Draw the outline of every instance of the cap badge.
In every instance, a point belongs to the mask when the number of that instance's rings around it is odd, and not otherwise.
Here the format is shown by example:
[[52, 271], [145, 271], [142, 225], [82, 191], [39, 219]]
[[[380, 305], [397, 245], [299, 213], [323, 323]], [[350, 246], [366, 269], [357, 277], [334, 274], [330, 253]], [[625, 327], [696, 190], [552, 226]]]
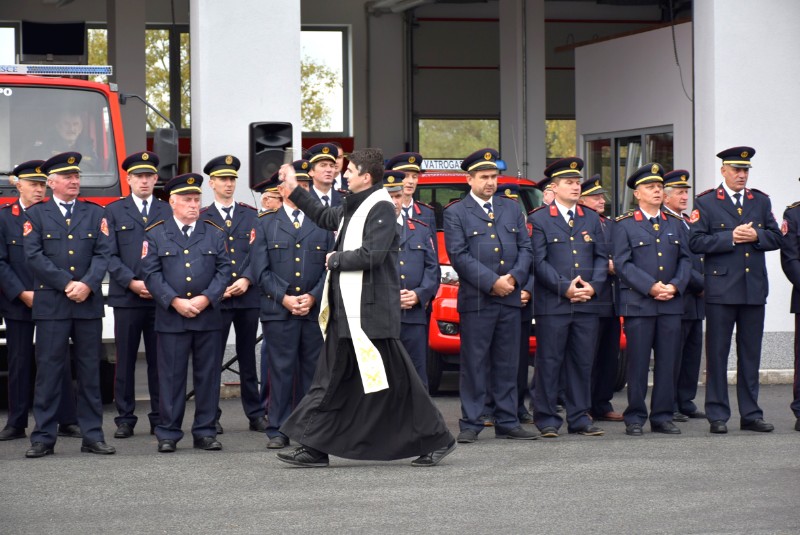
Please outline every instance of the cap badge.
[[651, 168], [651, 173], [654, 173], [652, 174], [658, 173], [659, 169], [659, 168], [657, 164], [654, 164]]
[[408, 162], [412, 164], [415, 163], [416, 159], [414, 156], [410, 156], [412, 157], [409, 157]]
[[186, 181], [187, 184], [191, 185], [195, 183], [195, 181], [194, 177], [188, 177]]
[[35, 169], [36, 173], [41, 173], [42, 171], [41, 172], [41, 167], [36, 167]]
[[573, 161], [573, 162], [570, 163], [570, 169], [576, 169], [578, 164], [576, 164], [578, 163]]
[[749, 154], [748, 151], [744, 151], [741, 153], [741, 157], [744, 158], [748, 157]]
[[682, 181], [686, 181], [687, 179], [686, 175], [681, 175], [680, 178]]
[[70, 164], [70, 165], [75, 163], [75, 158], [71, 156], [67, 159], [67, 163]]
[[323, 147], [321, 152], [324, 154], [328, 154], [330, 151], [329, 147], [325, 146], [326, 147]]
[[225, 159], [225, 164], [229, 165], [232, 164], [233, 160], [232, 156], [228, 155]]
[[391, 176], [387, 178], [387, 182], [390, 183], [394, 183], [395, 179], [393, 176]]
[[486, 152], [484, 155], [484, 159], [487, 160], [491, 160], [492, 156], [490, 152]]
[[143, 153], [141, 157], [141, 158], [143, 161], [147, 161], [149, 159], [149, 155], [147, 153]]
[[307, 162], [303, 162], [301, 166], [302, 169], [306, 169], [308, 168], [308, 164]]
[[600, 187], [600, 182], [601, 181], [597, 180], [596, 179], [595, 184], [596, 187]]
[[512, 190], [510, 188], [506, 188], [504, 192], [506, 196], [510, 196], [512, 194]]

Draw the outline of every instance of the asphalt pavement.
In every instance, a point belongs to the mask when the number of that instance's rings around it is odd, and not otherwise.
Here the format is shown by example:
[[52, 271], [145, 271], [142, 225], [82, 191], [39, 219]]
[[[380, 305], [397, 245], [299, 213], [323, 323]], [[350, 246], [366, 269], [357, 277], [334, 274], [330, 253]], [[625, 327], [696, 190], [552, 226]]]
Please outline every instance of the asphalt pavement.
[[[60, 438], [53, 455], [40, 459], [24, 459], [29, 440], [0, 441], [0, 533], [72, 534], [77, 533], [590, 533], [639, 534], [648, 533], [800, 534], [800, 433], [793, 430], [794, 418], [789, 409], [791, 385], [762, 386], [760, 400], [767, 418], [777, 429], [768, 435], [738, 430], [734, 387], [729, 391], [735, 408], [728, 435], [710, 435], [705, 419], [679, 424], [682, 436], [651, 434], [648, 427], [643, 438], [626, 437], [623, 423], [601, 423], [607, 434], [601, 438], [570, 435], [534, 441], [497, 440], [488, 427], [473, 445], [461, 445], [436, 468], [413, 468], [408, 461], [366, 462], [332, 458], [329, 469], [294, 468], [277, 461], [274, 451], [267, 451], [265, 436], [249, 430], [238, 399], [222, 400], [223, 451], [209, 452], [192, 449], [190, 428], [194, 405], [189, 402], [184, 427], [187, 435], [173, 454], [157, 454], [155, 437], [147, 434], [145, 402], [139, 402], [137, 413], [142, 417], [134, 438], [114, 440], [113, 406], [105, 407], [104, 428], [108, 443], [118, 448], [115, 456], [101, 456], [80, 452], [80, 439]], [[458, 432], [459, 400], [454, 391], [434, 398], [453, 434]], [[622, 410], [626, 405], [623, 391], [615, 397], [615, 408]]]

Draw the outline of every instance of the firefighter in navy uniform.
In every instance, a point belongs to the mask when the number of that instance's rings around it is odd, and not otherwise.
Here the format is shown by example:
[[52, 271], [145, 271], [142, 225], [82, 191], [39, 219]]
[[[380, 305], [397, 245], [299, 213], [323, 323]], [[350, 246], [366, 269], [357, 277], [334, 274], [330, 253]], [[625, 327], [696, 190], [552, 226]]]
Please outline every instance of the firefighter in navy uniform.
[[[266, 433], [269, 439], [267, 445], [268, 449], [280, 449], [289, 445], [289, 438], [279, 431], [297, 403], [307, 392], [313, 378], [323, 343], [322, 333], [317, 322], [325, 278], [325, 255], [334, 248], [333, 233], [320, 228], [289, 200], [286, 189], [276, 175], [265, 186], [268, 191], [274, 190], [284, 197], [284, 204], [276, 210], [264, 213], [257, 219], [251, 240], [252, 271], [260, 285], [262, 330], [266, 341], [262, 366], [269, 378], [269, 412]], [[293, 163], [297, 176], [307, 174], [308, 162], [301, 160]]]
[[616, 279], [614, 275], [611, 239], [613, 222], [604, 215], [607, 191], [602, 186], [599, 173], [581, 184], [581, 196], [578, 203], [598, 212], [603, 236], [609, 256], [608, 278], [597, 290], [597, 300], [596, 305], [599, 317], [599, 328], [591, 377], [591, 409], [590, 413], [595, 421], [623, 421], [622, 413], [614, 411], [612, 403], [619, 365], [620, 337], [621, 328], [619, 318], [615, 311]]
[[499, 154], [493, 149], [481, 149], [462, 160], [461, 168], [467, 172], [470, 191], [464, 199], [450, 204], [444, 211], [444, 228], [447, 252], [460, 281], [457, 306], [461, 321], [461, 357], [460, 390], [462, 415], [459, 422], [460, 432], [457, 439], [459, 443], [473, 443], [484, 426], [481, 418], [488, 395], [495, 401], [495, 433], [497, 437], [530, 440], [538, 438], [538, 433], [522, 428], [518, 418], [517, 374], [519, 355], [519, 330], [522, 304], [520, 291], [528, 282], [531, 259], [531, 249], [524, 218], [517, 203], [501, 197], [496, 197]]
[[[674, 421], [685, 422], [692, 418], [706, 418], [705, 412], [699, 411], [694, 401], [697, 392], [702, 354], [703, 332], [703, 321], [705, 314], [703, 295], [704, 283], [702, 255], [690, 253], [692, 265], [691, 275], [687, 289], [683, 296], [684, 304], [684, 311], [682, 319], [682, 344], [676, 379], [675, 408]], [[685, 240], [688, 245], [689, 231], [689, 216], [685, 213], [688, 203], [690, 185], [688, 181], [690, 174], [687, 170], [678, 169], [664, 174], [664, 196], [663, 209], [681, 218], [686, 233]]]
[[[42, 171], [43, 160], [34, 160], [18, 164], [11, 174], [15, 178], [11, 180], [19, 192], [19, 199], [0, 209], [0, 304], [7, 328], [5, 332], [8, 352], [8, 422], [0, 434], [0, 441], [25, 438], [29, 411], [31, 407], [31, 377], [34, 359], [34, 324], [31, 313], [33, 301], [33, 277], [23, 250], [23, 229], [26, 209], [44, 199], [47, 176]], [[71, 368], [67, 365], [63, 376], [62, 393], [58, 415], [59, 423], [58, 436], [73, 436], [80, 438], [80, 428], [75, 424], [77, 420]]]
[[174, 177], [165, 186], [173, 214], [165, 220], [155, 222], [146, 230], [146, 240], [142, 245], [142, 271], [146, 286], [156, 303], [156, 321], [160, 399], [160, 422], [155, 431], [158, 441], [158, 451], [163, 453], [174, 452], [178, 441], [184, 436], [181, 429], [186, 403], [186, 384], [189, 361], [191, 355], [195, 398], [195, 414], [192, 430], [195, 449], [218, 450], [223, 447], [216, 438], [216, 415], [219, 399], [221, 369], [219, 361], [223, 324], [221, 301], [231, 278], [231, 264], [226, 248], [227, 234], [209, 220], [200, 221], [202, 175], [189, 173]]
[[769, 197], [759, 190], [746, 188], [755, 148], [741, 146], [724, 150], [716, 155], [722, 159], [721, 173], [724, 179], [720, 185], [697, 196], [690, 220], [690, 246], [693, 253], [704, 254], [706, 319], [706, 392], [705, 409], [712, 433], [726, 433], [731, 412], [728, 399], [727, 365], [733, 328], [736, 324], [737, 360], [737, 394], [741, 429], [759, 432], [771, 432], [775, 426], [764, 421], [762, 409], [758, 406], [759, 374], [766, 298], [768, 294], [768, 279], [765, 261], [765, 252], [780, 248], [782, 235], [772, 213]]
[[423, 159], [420, 153], [408, 152], [396, 155], [387, 161], [386, 170], [403, 172], [404, 176], [402, 186], [403, 197], [401, 209], [401, 214], [405, 220], [411, 218], [424, 222], [432, 234], [436, 246], [436, 231], [437, 227], [434, 209], [429, 205], [414, 200], [413, 196], [417, 187], [419, 176], [422, 172], [421, 166]]
[[793, 397], [790, 407], [796, 419], [794, 429], [800, 432], [800, 339], [798, 335], [800, 331], [800, 202], [796, 202], [786, 208], [781, 226], [781, 232], [783, 236], [781, 247], [781, 260], [782, 268], [786, 276], [792, 284], [791, 305], [790, 312], [795, 315], [794, 366]]
[[554, 194], [553, 203], [535, 209], [527, 219], [532, 224], [533, 266], [534, 276], [533, 299], [537, 330], [537, 349], [534, 380], [534, 420], [543, 437], [556, 438], [563, 421], [557, 410], [557, 399], [563, 377], [565, 385], [565, 404], [568, 432], [588, 436], [601, 436], [605, 432], [593, 424], [588, 413], [591, 407], [591, 375], [598, 329], [597, 292], [606, 281], [608, 269], [608, 255], [598, 214], [579, 205], [582, 162], [581, 158], [571, 157], [558, 160], [545, 169], [545, 183], [550, 180]]
[[333, 188], [334, 176], [336, 173], [336, 160], [338, 152], [336, 145], [329, 143], [318, 143], [309, 148], [303, 159], [309, 160], [309, 166], [308, 173], [313, 182], [310, 192], [315, 199], [322, 203], [324, 207], [333, 206], [340, 206], [343, 195], [340, 191]]
[[[214, 194], [214, 202], [201, 212], [201, 218], [213, 222], [225, 232], [231, 264], [231, 277], [222, 301], [223, 330], [219, 357], [222, 364], [230, 330], [233, 325], [236, 339], [235, 349], [238, 360], [242, 406], [249, 423], [249, 430], [264, 432], [267, 426], [265, 407], [261, 402], [259, 389], [255, 348], [258, 330], [259, 304], [259, 292], [255, 286], [256, 280], [249, 265], [250, 235], [257, 218], [257, 210], [247, 204], [234, 202], [233, 198], [240, 165], [239, 159], [231, 155], [223, 155], [210, 160], [204, 168], [204, 173], [209, 176], [209, 184]], [[217, 434], [221, 434], [223, 429], [219, 421], [222, 412], [218, 407], [216, 425]]]
[[33, 413], [36, 426], [31, 436], [32, 447], [25, 453], [27, 457], [42, 457], [52, 453], [55, 442], [59, 402], [62, 395], [63, 376], [69, 363], [70, 338], [73, 344], [78, 385], [77, 418], [83, 435], [82, 452], [112, 455], [116, 450], [105, 442], [102, 427], [102, 406], [100, 388], [100, 352], [102, 345], [103, 298], [101, 284], [106, 272], [110, 247], [108, 226], [101, 207], [92, 203], [77, 200], [80, 190], [80, 153], [69, 152], [53, 156], [41, 166], [52, 192], [51, 200], [27, 208], [23, 234], [23, 249], [34, 278], [34, 294], [32, 317], [36, 324], [36, 356], [37, 370], [34, 394]]
[[437, 293], [440, 280], [440, 269], [430, 230], [424, 222], [411, 218], [406, 218], [401, 214], [404, 195], [404, 173], [399, 171], [385, 171], [383, 184], [395, 204], [395, 211], [398, 217], [399, 248], [398, 253], [400, 280], [401, 329], [400, 338], [409, 355], [420, 378], [427, 389], [427, 374], [426, 370], [428, 331], [427, 305]]
[[132, 154], [123, 161], [122, 167], [127, 173], [127, 179], [131, 189], [131, 195], [107, 205], [105, 214], [110, 233], [109, 284], [108, 305], [114, 308], [115, 341], [117, 355], [115, 375], [114, 396], [118, 414], [114, 421], [118, 426], [113, 438], [123, 439], [132, 436], [138, 419], [135, 414], [135, 368], [140, 341], [143, 337], [147, 370], [147, 379], [150, 398], [150, 411], [148, 415], [151, 435], [158, 422], [158, 409], [159, 403], [155, 322], [155, 305], [144, 284], [140, 271], [142, 245], [148, 223], [165, 219], [171, 212], [167, 203], [156, 198], [153, 193], [158, 174], [159, 157], [154, 153], [145, 151]]
[[652, 432], [680, 435], [680, 430], [673, 422], [676, 375], [679, 366], [681, 345], [681, 318], [684, 310], [683, 299], [691, 274], [691, 262], [681, 218], [660, 209], [663, 198], [663, 170], [659, 164], [649, 163], [636, 170], [627, 180], [628, 187], [632, 189], [639, 205], [636, 209], [617, 218], [612, 237], [615, 269], [620, 282], [618, 311], [624, 317], [627, 336], [627, 382], [628, 408], [623, 412], [628, 436], [641, 436], [648, 414], [646, 401], [650, 356], [654, 354], [653, 388], [649, 416]]

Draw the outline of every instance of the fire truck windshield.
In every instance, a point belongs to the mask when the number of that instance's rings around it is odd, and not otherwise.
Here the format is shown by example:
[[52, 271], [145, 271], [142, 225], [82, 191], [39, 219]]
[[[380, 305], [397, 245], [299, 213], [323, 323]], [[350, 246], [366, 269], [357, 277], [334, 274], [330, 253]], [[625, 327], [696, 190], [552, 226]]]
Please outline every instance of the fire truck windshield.
[[[103, 94], [95, 91], [51, 86], [27, 86], [22, 85], [0, 87], [0, 171], [5, 172], [12, 170], [16, 164], [33, 159], [46, 160], [59, 152], [74, 151], [82, 154], [81, 169], [82, 187], [108, 187], [118, 182], [117, 163], [108, 101]], [[0, 185], [8, 185], [8, 175], [0, 175]]]

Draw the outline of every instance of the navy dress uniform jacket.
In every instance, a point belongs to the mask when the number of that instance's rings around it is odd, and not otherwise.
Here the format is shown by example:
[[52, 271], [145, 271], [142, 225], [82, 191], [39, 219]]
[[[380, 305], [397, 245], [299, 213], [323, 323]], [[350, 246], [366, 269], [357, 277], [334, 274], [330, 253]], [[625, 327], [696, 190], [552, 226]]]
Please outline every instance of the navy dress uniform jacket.
[[[660, 216], [659, 230], [655, 230], [651, 222], [637, 209], [618, 218], [613, 231], [613, 239], [615, 270], [620, 281], [619, 302], [619, 313], [623, 316], [657, 316], [663, 314], [683, 314], [684, 310], [683, 298], [691, 276], [691, 263], [690, 254], [684, 238], [685, 234], [682, 221], [677, 217], [662, 211]], [[675, 286], [679, 294], [668, 301], [655, 300], [649, 293], [652, 286], [658, 281]]]
[[[207, 221], [198, 221], [188, 239], [184, 237], [172, 216], [151, 226], [146, 231], [146, 249], [142, 265], [145, 284], [157, 304], [156, 313], [156, 331], [178, 333], [190, 331], [220, 330], [222, 326], [220, 303], [231, 276], [231, 264], [226, 248], [226, 237], [224, 232]], [[194, 318], [184, 318], [170, 304], [175, 297], [189, 298], [203, 294], [209, 299], [210, 305]]]
[[[703, 293], [705, 288], [703, 255], [694, 253], [690, 249], [691, 269], [691, 274], [684, 297], [684, 311], [683, 320], [702, 320], [705, 316], [705, 309]], [[684, 223], [683, 227], [685, 234], [684, 240], [688, 245], [690, 240], [689, 217], [684, 214], [680, 217], [682, 217]]]
[[[55, 201], [51, 199], [29, 207], [26, 212], [30, 225], [24, 232], [23, 245], [25, 255], [28, 259], [29, 268], [33, 271], [35, 296], [32, 314], [33, 319], [95, 319], [104, 317], [101, 284], [107, 269], [110, 244], [107, 225], [103, 217], [104, 209], [94, 203], [78, 200], [73, 205], [70, 226]], [[79, 281], [88, 285], [92, 291], [84, 302], [77, 303], [69, 299], [63, 291], [70, 281]]]
[[[251, 266], [255, 281], [265, 298], [261, 298], [261, 321], [270, 321], [299, 319], [317, 322], [326, 273], [325, 262], [326, 254], [334, 248], [333, 233], [317, 226], [308, 216], [304, 216], [302, 224], [299, 229], [295, 229], [292, 221], [282, 207], [277, 210], [261, 214], [256, 221], [254, 242], [251, 247]], [[286, 294], [293, 296], [309, 294], [316, 300], [313, 309], [305, 316], [295, 316], [281, 304]]]
[[[106, 208], [105, 215], [110, 232], [109, 281], [108, 305], [112, 307], [154, 307], [153, 300], [143, 299], [129, 289], [128, 286], [133, 279], [141, 280], [142, 247], [145, 240], [145, 229], [149, 226], [144, 220], [135, 202], [130, 196], [109, 204]], [[165, 219], [173, 214], [167, 202], [153, 197], [152, 205], [148, 207], [148, 221], [155, 222]]]
[[31, 321], [31, 309], [27, 306], [17, 297], [22, 291], [33, 291], [33, 274], [28, 267], [27, 258], [23, 250], [23, 226], [27, 218], [18, 201], [14, 202], [0, 209], [0, 254], [0, 307], [5, 318], [23, 321]]
[[[460, 283], [457, 308], [459, 312], [481, 310], [491, 302], [521, 308], [521, 290], [527, 283], [532, 259], [531, 248], [524, 217], [517, 202], [503, 197], [494, 197], [493, 202], [493, 220], [471, 196], [467, 195], [464, 199], [450, 204], [444, 211], [444, 226], [446, 249], [452, 265], [458, 274]], [[504, 297], [490, 295], [491, 288], [499, 277], [510, 273], [518, 283], [512, 293]]]
[[[330, 207], [336, 207], [342, 205], [342, 200], [344, 196], [340, 191], [332, 187], [328, 194], [330, 198], [329, 203]], [[324, 206], [323, 202], [321, 198], [314, 189], [313, 187], [310, 187], [308, 191], [314, 199]], [[307, 211], [303, 210], [304, 214]]]
[[[781, 232], [772, 214], [770, 201], [767, 195], [755, 189], [744, 189], [743, 212], [739, 217], [736, 207], [721, 184], [718, 188], [701, 193], [696, 199], [690, 229], [690, 245], [692, 252], [705, 255], [705, 301], [710, 304], [732, 304], [765, 305], [768, 292], [768, 280], [764, 252], [779, 249], [781, 242]], [[734, 245], [732, 235], [735, 226], [751, 222], [758, 235], [758, 241], [754, 243], [743, 243]]]
[[[781, 247], [781, 262], [782, 268], [787, 278], [793, 286], [791, 297], [790, 312], [796, 314], [800, 313], [800, 202], [788, 206], [783, 215], [783, 222], [781, 227], [781, 231], [783, 235]], [[0, 222], [2, 219], [2, 213], [0, 213]]]
[[[607, 280], [608, 262], [607, 240], [604, 236], [598, 214], [579, 205], [575, 207], [574, 226], [569, 227], [555, 203], [535, 209], [527, 218], [532, 225], [533, 262], [534, 280], [533, 298], [535, 315], [557, 315], [577, 312], [599, 314], [598, 293]], [[573, 279], [579, 275], [597, 292], [592, 299], [583, 303], [572, 303], [565, 295]]]
[[201, 212], [201, 218], [212, 222], [226, 233], [227, 247], [231, 263], [231, 274], [228, 285], [241, 278], [247, 278], [252, 284], [243, 295], [231, 297], [222, 301], [222, 308], [259, 308], [259, 293], [255, 286], [257, 282], [250, 265], [249, 253], [250, 249], [251, 231], [255, 226], [258, 213], [256, 209], [244, 203], [235, 203], [232, 216], [231, 227], [227, 227], [223, 216], [214, 204], [207, 207]]
[[420, 302], [412, 308], [401, 311], [401, 323], [418, 324], [427, 324], [426, 307], [436, 294], [440, 284], [440, 269], [429, 227], [424, 222], [411, 219], [407, 219], [403, 227], [398, 229], [400, 238], [399, 249], [399, 262], [400, 284], [401, 289], [411, 290], [415, 292]]

